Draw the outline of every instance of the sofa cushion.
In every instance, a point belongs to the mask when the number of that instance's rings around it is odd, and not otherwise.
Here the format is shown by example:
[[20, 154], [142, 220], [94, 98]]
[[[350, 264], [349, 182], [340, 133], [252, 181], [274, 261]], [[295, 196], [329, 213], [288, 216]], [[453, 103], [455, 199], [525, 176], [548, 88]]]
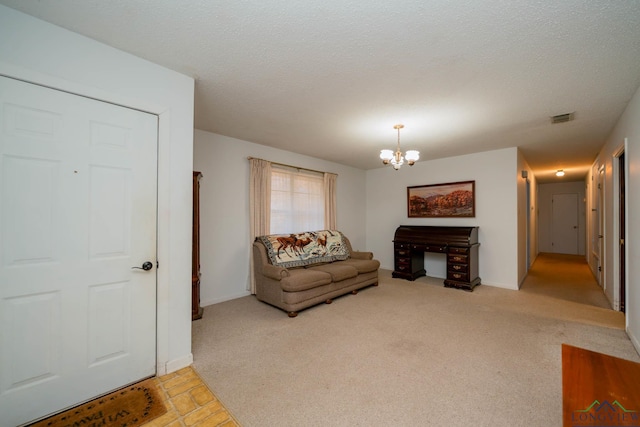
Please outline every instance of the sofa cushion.
[[297, 292], [306, 290], [331, 283], [332, 279], [330, 274], [322, 271], [300, 268], [293, 268], [288, 270], [289, 272], [289, 276], [285, 277], [280, 280], [280, 285], [283, 290], [287, 292]]
[[337, 282], [351, 278], [356, 277], [358, 273], [357, 269], [352, 266], [347, 265], [343, 262], [336, 262], [334, 263], [308, 267], [307, 270], [309, 271], [313, 270], [317, 271], [321, 271], [330, 274], [331, 278], [333, 282]]
[[351, 258], [340, 263], [352, 266], [356, 269], [359, 274], [366, 273], [378, 270], [380, 266], [380, 262], [377, 260], [373, 260], [355, 259]]
[[255, 239], [263, 243], [266, 248], [269, 259], [272, 265], [288, 268], [348, 259], [350, 255], [349, 250], [344, 237], [341, 232], [333, 230], [322, 230], [320, 231], [309, 232], [294, 234], [279, 234], [260, 236]]

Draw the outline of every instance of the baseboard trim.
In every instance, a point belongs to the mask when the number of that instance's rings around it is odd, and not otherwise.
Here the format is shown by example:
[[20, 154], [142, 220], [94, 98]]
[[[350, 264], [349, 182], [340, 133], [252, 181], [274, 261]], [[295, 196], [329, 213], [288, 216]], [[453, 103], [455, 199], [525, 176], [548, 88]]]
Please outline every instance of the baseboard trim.
[[168, 374], [189, 366], [193, 364], [193, 354], [189, 352], [189, 354], [177, 359], [170, 361], [165, 364], [158, 364], [158, 370], [157, 375], [160, 376]]
[[247, 291], [241, 293], [213, 299], [209, 300], [201, 300], [201, 306], [205, 307], [211, 305], [223, 302], [232, 300], [250, 295], [251, 295], [251, 293]]
[[627, 334], [629, 337], [637, 353], [640, 355], [640, 341], [632, 332], [628, 326], [626, 329]]

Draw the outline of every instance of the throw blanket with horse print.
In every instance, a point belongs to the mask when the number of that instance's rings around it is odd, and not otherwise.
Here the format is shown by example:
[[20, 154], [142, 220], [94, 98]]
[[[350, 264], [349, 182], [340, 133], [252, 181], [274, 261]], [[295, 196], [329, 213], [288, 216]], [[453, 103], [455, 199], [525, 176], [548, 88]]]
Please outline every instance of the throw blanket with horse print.
[[322, 230], [318, 231], [290, 234], [268, 235], [257, 237], [266, 247], [272, 265], [288, 268], [347, 259], [350, 255], [342, 233], [334, 230]]

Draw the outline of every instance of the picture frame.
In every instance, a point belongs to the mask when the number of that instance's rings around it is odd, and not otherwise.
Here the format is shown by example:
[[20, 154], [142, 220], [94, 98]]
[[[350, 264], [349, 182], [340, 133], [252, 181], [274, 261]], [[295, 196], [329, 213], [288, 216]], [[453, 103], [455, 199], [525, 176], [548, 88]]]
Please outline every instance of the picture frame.
[[407, 187], [407, 210], [409, 218], [434, 218], [457, 217], [464, 218], [471, 217], [475, 217], [475, 181], [462, 181], [458, 182], [424, 185]]

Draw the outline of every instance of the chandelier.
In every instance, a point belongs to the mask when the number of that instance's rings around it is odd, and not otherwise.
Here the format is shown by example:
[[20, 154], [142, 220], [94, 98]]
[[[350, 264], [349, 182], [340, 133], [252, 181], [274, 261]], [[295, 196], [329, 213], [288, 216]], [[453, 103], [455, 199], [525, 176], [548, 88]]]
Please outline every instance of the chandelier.
[[404, 157], [400, 149], [400, 130], [405, 126], [401, 124], [398, 124], [393, 127], [398, 131], [397, 147], [395, 153], [391, 150], [387, 149], [381, 150], [380, 157], [385, 165], [390, 163], [396, 171], [404, 164], [405, 158], [409, 166], [412, 166], [419, 158], [419, 152], [415, 150], [408, 150]]

